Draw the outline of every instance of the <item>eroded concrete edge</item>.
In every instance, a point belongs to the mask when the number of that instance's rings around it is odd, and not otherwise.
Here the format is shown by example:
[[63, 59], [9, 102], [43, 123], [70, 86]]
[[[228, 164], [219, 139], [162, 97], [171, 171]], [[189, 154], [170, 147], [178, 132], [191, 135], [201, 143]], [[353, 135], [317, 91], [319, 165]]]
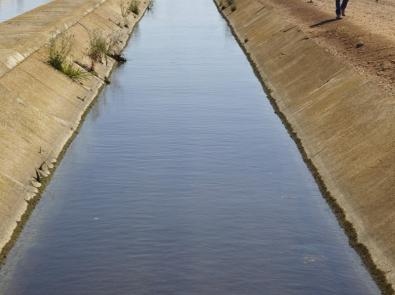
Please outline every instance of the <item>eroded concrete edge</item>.
[[[97, 74], [89, 76], [81, 82], [71, 80], [47, 64], [48, 45], [45, 41], [42, 45], [0, 77], [0, 104], [2, 108], [0, 115], [0, 253], [0, 263], [5, 258], [40, 196], [58, 162], [76, 134], [85, 115], [105, 84], [117, 62], [110, 58], [95, 67]], [[121, 0], [101, 0], [93, 2], [92, 7], [83, 7], [83, 14], [70, 25], [68, 18], [61, 18], [55, 27], [65, 28], [59, 32], [65, 32], [74, 36], [74, 45], [70, 56], [79, 64], [89, 64], [89, 59], [86, 54], [89, 46], [89, 35], [97, 30], [106, 36], [117, 36], [119, 41], [117, 45], [119, 52], [125, 47], [133, 30], [149, 6], [150, 0], [140, 0], [140, 15], [130, 14], [126, 17], [122, 16], [120, 6]], [[74, 0], [56, 0], [66, 4]], [[30, 13], [41, 13], [39, 7]], [[37, 172], [41, 175], [39, 183], [37, 179]], [[41, 9], [47, 9], [46, 5]]]
[[389, 95], [351, 69], [307, 37], [298, 27], [283, 20], [280, 14], [264, 0], [236, 0], [234, 5], [228, 5], [227, 1], [215, 0], [217, 7], [227, 21], [239, 43], [253, 66], [257, 76], [261, 81], [276, 112], [281, 118], [301, 152], [305, 161], [311, 170], [322, 192], [349, 238], [350, 243], [357, 251], [384, 294], [393, 294], [395, 257], [394, 240], [395, 223], [394, 219], [395, 205], [395, 98]]

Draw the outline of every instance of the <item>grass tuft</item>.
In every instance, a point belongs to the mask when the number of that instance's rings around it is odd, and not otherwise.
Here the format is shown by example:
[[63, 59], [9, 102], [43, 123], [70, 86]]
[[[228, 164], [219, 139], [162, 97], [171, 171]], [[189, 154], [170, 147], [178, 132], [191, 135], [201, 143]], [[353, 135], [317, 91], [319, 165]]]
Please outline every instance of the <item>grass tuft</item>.
[[51, 38], [50, 42], [48, 62], [51, 66], [58, 70], [61, 70], [63, 65], [66, 61], [68, 56], [71, 51], [73, 44], [74, 38], [72, 35], [68, 35], [63, 33], [56, 38], [56, 37]]
[[62, 72], [67, 76], [73, 80], [78, 81], [80, 81], [88, 77], [88, 73], [83, 71], [79, 68], [75, 67], [72, 63], [66, 63], [63, 65], [63, 69]]
[[94, 63], [95, 62], [102, 62], [103, 57], [107, 54], [107, 42], [105, 38], [102, 34], [97, 31], [93, 31], [95, 32], [90, 33], [90, 39], [89, 46], [88, 55]]
[[139, 1], [137, 0], [132, 0], [132, 2], [131, 0], [129, 4], [129, 8], [128, 10], [136, 15], [139, 15], [140, 11], [139, 6]]
[[76, 81], [78, 80], [82, 80], [86, 77], [87, 73], [76, 67], [69, 60], [69, 55], [73, 46], [74, 36], [63, 33], [56, 38], [54, 36], [50, 41], [48, 63], [50, 65], [55, 69], [61, 72], [67, 76], [71, 79]]
[[225, 10], [228, 7], [230, 7], [231, 12], [232, 12], [236, 11], [237, 7], [236, 6], [236, 0], [220, 0], [219, 2], [219, 6], [221, 10]]
[[101, 63], [104, 57], [107, 64], [107, 57], [109, 56], [121, 63], [125, 62], [127, 60], [123, 56], [118, 53], [116, 49], [118, 43], [121, 37], [117, 34], [114, 34], [106, 38], [100, 31], [95, 31], [90, 34], [90, 43], [89, 47], [88, 54], [92, 62], [91, 67], [91, 71], [94, 71], [94, 67], [95, 63]]

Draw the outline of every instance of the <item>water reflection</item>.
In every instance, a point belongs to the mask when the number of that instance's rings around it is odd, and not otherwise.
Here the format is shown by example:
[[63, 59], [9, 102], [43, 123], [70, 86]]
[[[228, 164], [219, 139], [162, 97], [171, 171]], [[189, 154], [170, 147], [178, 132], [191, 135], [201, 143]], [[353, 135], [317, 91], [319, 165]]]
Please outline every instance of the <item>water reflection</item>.
[[7, 20], [30, 10], [31, 10], [36, 7], [49, 2], [52, 0], [0, 0], [0, 22]]
[[126, 52], [129, 62], [117, 69], [109, 86], [100, 97], [58, 169], [48, 189], [55, 193], [55, 198], [49, 200], [47, 191], [0, 273], [0, 293], [37, 295], [48, 294], [115, 294], [262, 295], [371, 295], [379, 292], [328, 208], [294, 144], [274, 112], [242, 51], [232, 37], [224, 32], [224, 22], [210, 0], [156, 0], [154, 12], [143, 19], [138, 37], [133, 40]]

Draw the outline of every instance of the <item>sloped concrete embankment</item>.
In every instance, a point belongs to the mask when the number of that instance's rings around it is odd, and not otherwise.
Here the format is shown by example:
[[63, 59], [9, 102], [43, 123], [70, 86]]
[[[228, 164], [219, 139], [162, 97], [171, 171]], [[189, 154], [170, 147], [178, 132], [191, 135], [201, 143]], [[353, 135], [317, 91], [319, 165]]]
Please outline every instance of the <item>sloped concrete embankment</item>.
[[95, 66], [96, 75], [88, 75], [82, 82], [74, 81], [48, 65], [48, 43], [54, 35], [64, 32], [75, 37], [71, 55], [75, 62], [74, 66], [90, 64], [87, 53], [92, 32], [100, 32], [105, 36], [117, 36], [118, 42], [117, 47], [119, 51], [125, 46], [132, 30], [149, 4], [147, 0], [139, 2], [140, 10], [139, 16], [131, 13], [126, 16], [121, 10], [121, 0], [56, 0], [4, 23], [0, 24], [0, 204], [0, 250], [4, 256], [9, 245], [9, 241], [21, 218], [37, 195], [43, 178], [49, 175], [50, 171], [63, 149], [78, 127], [84, 113], [97, 95], [116, 62], [109, 57], [106, 62], [100, 63]]
[[[264, 0], [217, 1], [219, 8], [232, 27], [235, 33], [255, 67], [258, 74], [268, 89], [275, 106], [295, 137], [328, 197], [332, 200], [343, 224], [350, 235], [350, 240], [370, 265], [373, 274], [387, 291], [391, 289], [384, 278], [391, 284], [395, 282], [395, 97], [387, 94], [373, 83], [368, 81], [306, 36], [296, 25], [284, 21], [279, 13]], [[375, 271], [375, 265], [383, 272]], [[235, 2], [235, 5], [228, 6], [230, 2]]]

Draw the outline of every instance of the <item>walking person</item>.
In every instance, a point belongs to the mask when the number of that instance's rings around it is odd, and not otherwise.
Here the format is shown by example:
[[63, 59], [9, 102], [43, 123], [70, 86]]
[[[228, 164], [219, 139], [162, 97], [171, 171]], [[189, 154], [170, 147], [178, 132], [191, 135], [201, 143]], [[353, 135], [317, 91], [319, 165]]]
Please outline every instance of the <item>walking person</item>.
[[337, 19], [341, 19], [342, 16], [345, 16], [345, 11], [349, 0], [336, 0], [336, 13]]

